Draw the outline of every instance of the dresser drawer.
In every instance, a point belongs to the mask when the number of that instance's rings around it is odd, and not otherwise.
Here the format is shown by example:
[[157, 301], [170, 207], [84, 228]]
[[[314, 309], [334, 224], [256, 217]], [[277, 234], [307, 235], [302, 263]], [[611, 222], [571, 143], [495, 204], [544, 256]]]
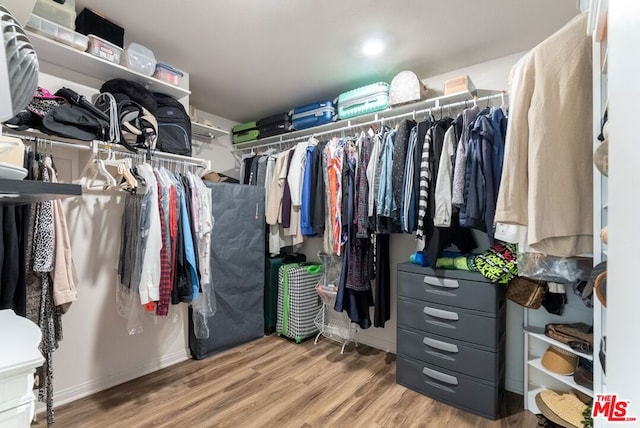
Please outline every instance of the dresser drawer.
[[463, 279], [451, 278], [398, 271], [398, 295], [410, 298], [447, 305], [487, 312], [494, 313], [502, 303], [503, 286], [496, 285], [488, 282], [474, 281]]
[[418, 333], [414, 331], [398, 328], [397, 333], [397, 353], [434, 365], [493, 383], [498, 383], [501, 370], [499, 352], [485, 350], [471, 346], [466, 342], [425, 333]]
[[444, 369], [399, 355], [397, 359], [396, 379], [397, 383], [439, 401], [478, 415], [495, 420], [499, 415], [499, 401], [502, 384], [492, 384], [460, 374], [454, 371]]
[[33, 402], [35, 398], [33, 391], [34, 380], [32, 372], [34, 370], [30, 370], [27, 372], [18, 374], [8, 377], [0, 378], [0, 412], [23, 404]]
[[456, 339], [466, 342], [482, 345], [493, 349], [497, 347], [503, 331], [505, 312], [505, 304], [495, 317], [490, 317], [482, 313], [454, 307], [425, 302], [411, 301], [399, 296], [398, 301], [398, 313], [397, 318], [398, 326], [405, 326], [444, 337]]
[[0, 427], [7, 428], [30, 427], [34, 413], [35, 406], [33, 402], [0, 412]]

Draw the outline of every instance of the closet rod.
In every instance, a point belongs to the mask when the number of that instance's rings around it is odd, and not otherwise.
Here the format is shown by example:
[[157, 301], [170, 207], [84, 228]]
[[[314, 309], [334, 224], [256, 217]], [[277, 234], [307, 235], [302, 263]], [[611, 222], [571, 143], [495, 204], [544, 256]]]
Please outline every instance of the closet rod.
[[422, 114], [465, 106], [468, 106], [470, 102], [478, 104], [485, 101], [490, 101], [496, 99], [503, 99], [509, 96], [507, 92], [503, 92], [498, 94], [494, 94], [453, 103], [430, 107], [395, 115], [388, 117], [377, 117], [372, 120], [355, 124], [350, 124], [351, 120], [345, 120], [348, 124], [343, 127], [315, 133], [312, 133], [287, 139], [282, 139], [262, 144], [254, 145], [246, 147], [234, 147], [233, 152], [240, 152], [262, 148], [289, 144], [297, 141], [329, 134], [333, 134], [368, 126], [378, 123], [391, 122], [408, 117], [414, 117]]
[[[96, 140], [90, 142], [80, 141], [76, 143], [57, 140], [39, 136], [28, 132], [24, 134], [8, 131], [3, 131], [2, 135], [21, 139], [30, 142], [41, 142], [55, 146], [69, 148], [77, 150], [84, 150], [97, 152], [97, 150], [105, 147], [111, 145], [115, 153], [129, 153], [133, 154], [135, 153], [123, 150], [122, 147], [114, 143], [108, 143]], [[155, 151], [152, 156], [156, 159], [168, 160], [185, 164], [198, 166], [205, 169], [210, 169], [210, 161], [204, 159], [187, 157], [163, 152]], [[142, 150], [134, 154], [144, 154]], [[75, 141], [70, 139], [68, 141]]]
[[38, 143], [39, 142], [56, 146], [70, 148], [80, 150], [92, 150], [91, 146], [82, 145], [66, 142], [54, 140], [44, 137], [40, 137], [32, 135], [19, 134], [10, 132], [3, 131], [2, 135], [15, 138], [18, 138], [25, 141]]

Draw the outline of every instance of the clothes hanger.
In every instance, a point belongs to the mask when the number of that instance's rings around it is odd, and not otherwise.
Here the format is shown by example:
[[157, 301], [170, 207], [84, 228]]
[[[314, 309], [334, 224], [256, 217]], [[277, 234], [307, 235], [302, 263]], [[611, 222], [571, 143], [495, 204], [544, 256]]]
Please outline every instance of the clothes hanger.
[[117, 184], [116, 180], [107, 170], [102, 159], [98, 159], [94, 161], [95, 173], [90, 185], [92, 188], [93, 184], [93, 180], [99, 175], [105, 178], [106, 182], [104, 184], [103, 188], [107, 189], [105, 188], [116, 186]]
[[502, 91], [501, 92], [501, 104], [500, 108], [502, 109], [504, 114], [506, 115], [508, 111], [508, 105], [506, 101], [506, 94], [504, 90]]

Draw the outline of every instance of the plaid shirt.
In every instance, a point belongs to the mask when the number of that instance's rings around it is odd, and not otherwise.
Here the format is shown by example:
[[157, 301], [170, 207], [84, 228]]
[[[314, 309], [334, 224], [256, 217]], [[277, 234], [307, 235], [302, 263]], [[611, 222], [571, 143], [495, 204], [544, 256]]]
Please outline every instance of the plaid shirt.
[[[173, 282], [172, 279], [172, 265], [168, 255], [168, 249], [166, 243], [165, 214], [162, 203], [160, 203], [159, 208], [160, 220], [163, 227], [161, 227], [162, 239], [163, 243], [160, 254], [160, 260], [161, 270], [159, 290], [159, 300], [157, 304], [156, 313], [159, 316], [167, 316], [170, 302]], [[162, 190], [159, 180], [158, 182], [158, 194], [159, 200], [162, 196]]]

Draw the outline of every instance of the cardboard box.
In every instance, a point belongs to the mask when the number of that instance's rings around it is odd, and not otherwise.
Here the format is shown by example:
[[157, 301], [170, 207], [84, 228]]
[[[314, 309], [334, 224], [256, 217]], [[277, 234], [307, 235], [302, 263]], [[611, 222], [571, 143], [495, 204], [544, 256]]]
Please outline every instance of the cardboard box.
[[447, 80], [444, 85], [444, 94], [449, 95], [463, 92], [467, 92], [474, 96], [475, 96], [477, 92], [476, 88], [471, 80], [468, 75], [462, 76]]

